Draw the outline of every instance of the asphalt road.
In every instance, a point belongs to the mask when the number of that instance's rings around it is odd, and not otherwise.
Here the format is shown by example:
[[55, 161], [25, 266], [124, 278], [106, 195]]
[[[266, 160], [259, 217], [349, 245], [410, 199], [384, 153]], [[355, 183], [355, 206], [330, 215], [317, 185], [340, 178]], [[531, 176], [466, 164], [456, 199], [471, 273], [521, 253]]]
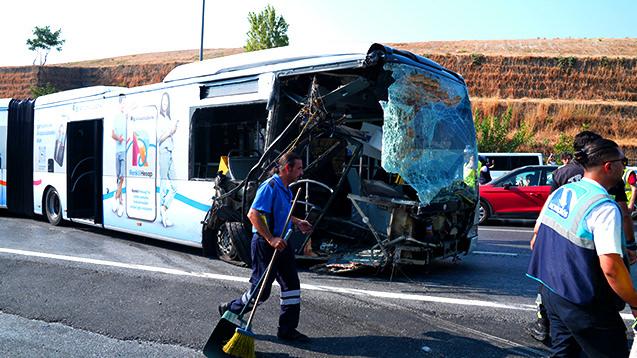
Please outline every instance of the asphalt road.
[[[78, 225], [53, 227], [43, 221], [14, 217], [0, 212], [0, 355], [14, 357], [202, 357], [201, 349], [218, 319], [217, 304], [239, 296], [246, 288], [250, 270], [200, 256], [198, 250], [114, 232]], [[346, 277], [317, 274], [302, 268], [302, 308], [300, 330], [312, 337], [312, 342], [302, 345], [283, 345], [275, 337], [278, 315], [278, 289], [273, 289], [273, 297], [258, 311], [253, 328], [257, 335], [256, 348], [260, 357], [532, 357], [546, 355], [546, 347], [528, 336], [523, 329], [532, 320], [536, 285], [524, 277], [529, 256], [528, 245], [531, 227], [527, 224], [511, 226], [496, 225], [481, 227], [478, 251], [458, 262], [439, 261], [424, 269], [410, 269], [383, 276], [350, 275]]]

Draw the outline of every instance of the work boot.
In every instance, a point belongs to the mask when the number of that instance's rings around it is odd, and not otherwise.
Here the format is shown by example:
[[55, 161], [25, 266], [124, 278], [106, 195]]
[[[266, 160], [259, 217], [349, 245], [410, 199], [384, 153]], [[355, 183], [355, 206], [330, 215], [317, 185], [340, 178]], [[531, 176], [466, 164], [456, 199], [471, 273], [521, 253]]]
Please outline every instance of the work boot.
[[277, 335], [278, 339], [288, 341], [292, 341], [296, 342], [305, 343], [310, 342], [310, 338], [307, 336], [301, 333], [295, 329], [289, 330], [283, 330], [279, 328]]
[[549, 329], [547, 320], [539, 318], [533, 322], [526, 327], [526, 329], [535, 340], [545, 343], [549, 340]]
[[226, 303], [223, 303], [218, 306], [218, 309], [220, 316], [223, 316], [226, 311], [228, 311], [229, 307], [230, 306]]

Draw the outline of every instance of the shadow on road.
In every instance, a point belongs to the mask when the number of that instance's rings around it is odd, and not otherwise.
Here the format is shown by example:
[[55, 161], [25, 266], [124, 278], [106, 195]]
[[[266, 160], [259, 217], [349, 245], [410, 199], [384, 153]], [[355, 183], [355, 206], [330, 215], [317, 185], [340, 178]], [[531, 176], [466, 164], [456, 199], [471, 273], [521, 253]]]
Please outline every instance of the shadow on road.
[[[483, 340], [469, 338], [443, 331], [432, 331], [424, 333], [422, 338], [379, 336], [381, 335], [350, 337], [312, 337], [311, 343], [291, 345], [308, 352], [302, 356], [312, 356], [318, 354], [323, 354], [336, 357], [343, 356], [372, 357], [410, 357], [426, 355], [433, 357], [514, 357], [522, 356], [527, 357], [543, 356], [543, 353], [531, 348], [522, 347], [502, 348]], [[291, 355], [279, 353], [264, 352], [257, 353], [257, 357], [288, 357]], [[258, 352], [258, 340], [281, 343], [273, 336], [257, 336], [256, 348]]]

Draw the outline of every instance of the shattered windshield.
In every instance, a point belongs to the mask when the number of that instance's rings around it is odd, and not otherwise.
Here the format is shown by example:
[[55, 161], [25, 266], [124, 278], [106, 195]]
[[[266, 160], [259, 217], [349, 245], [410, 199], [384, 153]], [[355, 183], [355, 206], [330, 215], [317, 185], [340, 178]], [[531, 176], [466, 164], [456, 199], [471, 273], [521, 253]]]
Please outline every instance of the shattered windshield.
[[382, 135], [382, 166], [387, 172], [399, 174], [404, 181], [415, 189], [422, 204], [427, 205], [436, 197], [441, 190], [465, 183], [467, 187], [475, 189], [475, 182], [477, 155], [475, 131], [467, 89], [463, 84], [438, 74], [405, 64], [395, 63], [386, 63], [385, 69], [391, 71], [395, 82], [388, 88], [388, 101], [380, 101], [384, 111], [384, 121]]

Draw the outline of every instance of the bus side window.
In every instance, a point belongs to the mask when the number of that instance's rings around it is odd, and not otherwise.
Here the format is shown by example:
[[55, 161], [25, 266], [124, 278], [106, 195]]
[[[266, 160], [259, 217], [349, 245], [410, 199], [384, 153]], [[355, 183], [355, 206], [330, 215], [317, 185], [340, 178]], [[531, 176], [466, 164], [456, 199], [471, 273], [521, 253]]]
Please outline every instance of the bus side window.
[[529, 165], [539, 165], [544, 164], [539, 162], [539, 160], [537, 156], [512, 156], [511, 159], [511, 169], [513, 169]]
[[263, 149], [263, 134], [268, 114], [265, 103], [199, 108], [194, 112], [192, 120], [190, 168], [190, 178], [212, 180], [224, 166], [221, 162], [221, 158], [231, 155], [237, 157], [259, 157]]
[[493, 161], [494, 165], [491, 169], [492, 170], [506, 171], [511, 170], [509, 162], [509, 157], [503, 156], [492, 156], [494, 157], [489, 157], [489, 162]]

